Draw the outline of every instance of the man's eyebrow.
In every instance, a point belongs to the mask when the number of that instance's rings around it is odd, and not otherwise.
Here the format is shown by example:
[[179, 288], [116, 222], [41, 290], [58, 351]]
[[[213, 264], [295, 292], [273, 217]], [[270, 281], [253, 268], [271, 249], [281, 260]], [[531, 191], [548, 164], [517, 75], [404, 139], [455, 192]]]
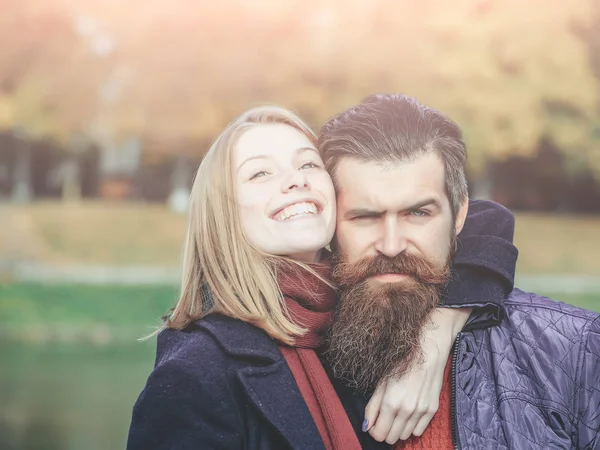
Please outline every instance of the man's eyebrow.
[[348, 220], [353, 218], [360, 217], [374, 217], [383, 214], [383, 211], [371, 210], [373, 209], [358, 207], [360, 208], [354, 208], [345, 212], [343, 217]]
[[[349, 220], [358, 217], [374, 217], [379, 216], [385, 212], [380, 210], [375, 210], [364, 207], [359, 207], [346, 211], [344, 214], [344, 219]], [[426, 206], [431, 206], [441, 208], [441, 205], [438, 199], [431, 197], [418, 202], [401, 210], [401, 213], [405, 214], [418, 209], [422, 208]]]
[[409, 212], [422, 208], [426, 206], [431, 206], [439, 208], [441, 208], [441, 204], [437, 198], [432, 197], [415, 203], [415, 204], [403, 209], [403, 212]]

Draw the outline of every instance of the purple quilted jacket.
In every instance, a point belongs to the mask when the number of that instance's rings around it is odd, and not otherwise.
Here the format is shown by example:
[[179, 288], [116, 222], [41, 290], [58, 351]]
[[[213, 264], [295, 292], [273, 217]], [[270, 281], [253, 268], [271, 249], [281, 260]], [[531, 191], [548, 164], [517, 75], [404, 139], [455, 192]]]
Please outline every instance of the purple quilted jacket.
[[482, 328], [471, 321], [457, 339], [454, 355], [453, 380], [453, 435], [456, 449], [600, 449], [600, 314], [514, 289], [504, 304], [505, 315], [498, 326]]

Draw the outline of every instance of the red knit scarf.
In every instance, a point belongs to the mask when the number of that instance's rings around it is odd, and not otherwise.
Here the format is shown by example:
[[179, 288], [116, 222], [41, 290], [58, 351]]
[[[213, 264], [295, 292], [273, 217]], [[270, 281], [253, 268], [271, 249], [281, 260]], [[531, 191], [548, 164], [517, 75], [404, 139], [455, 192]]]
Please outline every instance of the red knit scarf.
[[[291, 319], [296, 323], [309, 330], [304, 336], [297, 338], [295, 347], [279, 346], [288, 364], [312, 416], [327, 450], [360, 450], [361, 446], [339, 398], [315, 351], [321, 345], [321, 340], [331, 323], [333, 310], [336, 299], [336, 292], [325, 283], [313, 275], [301, 269], [286, 266], [279, 269], [279, 285], [282, 290]], [[329, 264], [321, 264], [312, 266], [317, 273], [327, 280], [331, 279], [331, 268]]]

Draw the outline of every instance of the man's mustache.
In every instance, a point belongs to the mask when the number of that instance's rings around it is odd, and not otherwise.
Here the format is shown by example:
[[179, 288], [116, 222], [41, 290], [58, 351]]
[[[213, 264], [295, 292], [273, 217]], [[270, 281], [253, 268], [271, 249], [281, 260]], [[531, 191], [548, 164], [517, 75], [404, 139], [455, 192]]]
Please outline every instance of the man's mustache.
[[366, 257], [356, 262], [352, 263], [346, 262], [343, 258], [337, 257], [335, 262], [333, 276], [335, 282], [342, 288], [347, 288], [352, 287], [368, 278], [385, 274], [403, 274], [411, 277], [421, 284], [430, 284], [437, 285], [444, 284], [447, 280], [447, 273], [439, 271], [439, 266], [422, 257], [404, 252], [392, 258], [380, 254], [370, 257]]

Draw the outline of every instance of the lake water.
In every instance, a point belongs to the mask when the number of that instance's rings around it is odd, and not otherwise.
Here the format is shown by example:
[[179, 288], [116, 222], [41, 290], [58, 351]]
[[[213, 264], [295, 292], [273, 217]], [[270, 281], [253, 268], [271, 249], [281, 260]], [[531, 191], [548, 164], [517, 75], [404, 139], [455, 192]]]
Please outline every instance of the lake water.
[[49, 346], [0, 345], [0, 450], [108, 450], [125, 448], [132, 407], [144, 384], [153, 364], [156, 341], [147, 342], [115, 347], [102, 348], [70, 346]]

